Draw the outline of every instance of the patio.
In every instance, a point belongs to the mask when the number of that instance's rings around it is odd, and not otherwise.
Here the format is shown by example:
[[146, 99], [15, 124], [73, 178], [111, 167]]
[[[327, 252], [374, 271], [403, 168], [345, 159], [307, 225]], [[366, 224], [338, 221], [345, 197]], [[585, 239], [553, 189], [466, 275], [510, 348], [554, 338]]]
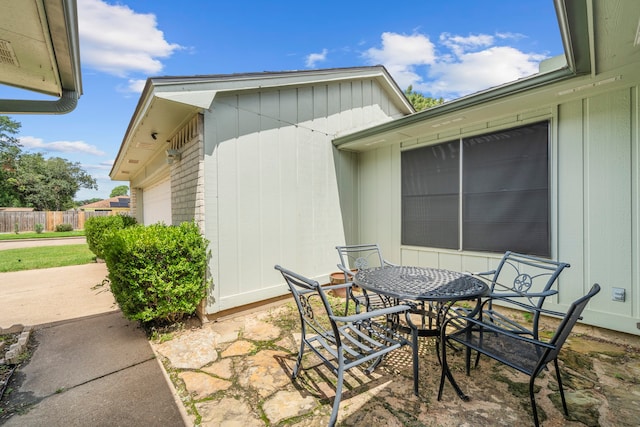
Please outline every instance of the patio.
[[[194, 425], [211, 426], [270, 426], [274, 425], [323, 426], [328, 422], [333, 398], [335, 377], [309, 355], [305, 356], [304, 369], [295, 383], [290, 378], [299, 344], [299, 317], [292, 300], [288, 299], [277, 303], [219, 318], [203, 325], [187, 325], [181, 330], [159, 334], [151, 343], [162, 362]], [[369, 377], [359, 369], [345, 375], [345, 390], [339, 412], [338, 425], [385, 425], [392, 426], [529, 425], [533, 423], [528, 402], [527, 378], [504, 366], [484, 358], [471, 377], [465, 376], [463, 356], [458, 354], [450, 358], [456, 379], [471, 398], [470, 403], [461, 401], [450, 386], [446, 384], [442, 403], [436, 400], [440, 371], [433, 341], [421, 338], [420, 399], [413, 395], [412, 388], [410, 348], [396, 351]], [[637, 408], [640, 403], [640, 338], [592, 328], [578, 327], [560, 355], [571, 420], [564, 419], [553, 373], [545, 374], [535, 382], [539, 389], [537, 400], [542, 424], [546, 426], [584, 425], [637, 426]]]

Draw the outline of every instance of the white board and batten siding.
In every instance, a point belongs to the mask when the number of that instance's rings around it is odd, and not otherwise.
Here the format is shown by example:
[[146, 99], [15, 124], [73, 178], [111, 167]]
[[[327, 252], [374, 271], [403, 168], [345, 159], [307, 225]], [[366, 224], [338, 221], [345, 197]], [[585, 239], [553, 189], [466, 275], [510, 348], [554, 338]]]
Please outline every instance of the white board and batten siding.
[[359, 80], [257, 91], [217, 96], [209, 112], [205, 114], [205, 186], [206, 236], [211, 242], [212, 257], [210, 265], [213, 283], [206, 311], [211, 313], [282, 295], [288, 293], [282, 278], [272, 267], [278, 264], [325, 283], [330, 273], [336, 271], [338, 258], [335, 246], [345, 244], [345, 231], [341, 212], [332, 139], [337, 135], [381, 123], [403, 114], [373, 79]]
[[[565, 309], [570, 302], [587, 293], [592, 284], [598, 282], [603, 289], [586, 308], [584, 321], [589, 324], [626, 333], [640, 335], [640, 179], [640, 149], [639, 145], [640, 83], [630, 81], [628, 87], [591, 95], [587, 92], [580, 98], [546, 106], [523, 104], [522, 109], [511, 116], [491, 117], [491, 105], [483, 106], [488, 115], [486, 122], [476, 126], [482, 129], [479, 133], [546, 119], [551, 121], [550, 144], [552, 179], [551, 195], [552, 257], [570, 263], [571, 267], [563, 272], [558, 285], [559, 295], [549, 300], [550, 308]], [[472, 253], [401, 245], [401, 200], [400, 155], [404, 143], [358, 153], [358, 234], [361, 242], [379, 242], [390, 261], [410, 265], [423, 265], [465, 271], [486, 271], [496, 266], [501, 254]], [[408, 142], [413, 146], [421, 141], [427, 144], [451, 139], [451, 134], [439, 138], [426, 134]], [[613, 288], [623, 288], [626, 294], [625, 302], [612, 301]], [[527, 111], [548, 111], [544, 116], [527, 119]], [[450, 132], [463, 137], [472, 132], [461, 127]]]

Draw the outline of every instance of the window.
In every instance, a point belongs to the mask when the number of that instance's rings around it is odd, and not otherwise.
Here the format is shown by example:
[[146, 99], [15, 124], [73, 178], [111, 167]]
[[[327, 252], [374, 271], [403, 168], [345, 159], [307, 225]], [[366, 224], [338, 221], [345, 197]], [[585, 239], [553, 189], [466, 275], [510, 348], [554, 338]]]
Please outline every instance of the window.
[[543, 256], [550, 256], [549, 198], [548, 121], [521, 127], [405, 151], [401, 154], [402, 182], [402, 244], [464, 250], [499, 252], [509, 250]]

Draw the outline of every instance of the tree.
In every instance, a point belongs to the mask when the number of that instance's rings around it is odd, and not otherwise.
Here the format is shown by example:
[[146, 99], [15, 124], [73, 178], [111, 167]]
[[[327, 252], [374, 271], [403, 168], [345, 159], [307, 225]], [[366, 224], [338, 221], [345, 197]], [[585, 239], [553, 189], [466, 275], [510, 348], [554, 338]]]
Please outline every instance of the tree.
[[20, 141], [14, 136], [20, 131], [21, 123], [11, 120], [9, 117], [0, 115], [0, 206], [19, 206], [19, 201], [17, 195], [12, 187], [7, 183], [15, 169], [15, 162], [21, 151]]
[[436, 98], [426, 97], [422, 94], [414, 91], [411, 84], [405, 91], [404, 93], [407, 98], [417, 111], [421, 111], [443, 103], [444, 103], [444, 99], [442, 97], [437, 99]]
[[110, 194], [110, 197], [115, 197], [128, 195], [129, 187], [126, 185], [119, 185], [112, 190]]
[[97, 182], [76, 162], [71, 162], [65, 159], [57, 157], [45, 159], [42, 154], [24, 153], [19, 141], [16, 136], [22, 125], [6, 116], [0, 116], [0, 206], [25, 207], [32, 207], [38, 210], [65, 210], [73, 207], [73, 198], [80, 188], [97, 189]]
[[73, 207], [73, 199], [79, 188], [98, 189], [95, 179], [85, 172], [77, 162], [71, 162], [65, 159], [57, 157], [45, 159], [41, 153], [34, 154], [21, 154], [16, 163], [16, 171], [8, 181], [18, 195], [20, 206], [32, 207], [38, 210], [65, 210]]

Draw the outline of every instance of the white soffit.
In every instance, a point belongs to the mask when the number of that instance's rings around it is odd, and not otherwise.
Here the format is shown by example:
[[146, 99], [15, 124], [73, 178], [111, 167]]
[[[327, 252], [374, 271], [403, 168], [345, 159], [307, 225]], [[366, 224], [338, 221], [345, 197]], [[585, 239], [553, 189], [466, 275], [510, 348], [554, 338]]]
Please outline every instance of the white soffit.
[[214, 90], [204, 90], [200, 91], [187, 91], [165, 92], [156, 92], [154, 95], [159, 98], [181, 103], [194, 106], [205, 109], [209, 109], [217, 92]]

